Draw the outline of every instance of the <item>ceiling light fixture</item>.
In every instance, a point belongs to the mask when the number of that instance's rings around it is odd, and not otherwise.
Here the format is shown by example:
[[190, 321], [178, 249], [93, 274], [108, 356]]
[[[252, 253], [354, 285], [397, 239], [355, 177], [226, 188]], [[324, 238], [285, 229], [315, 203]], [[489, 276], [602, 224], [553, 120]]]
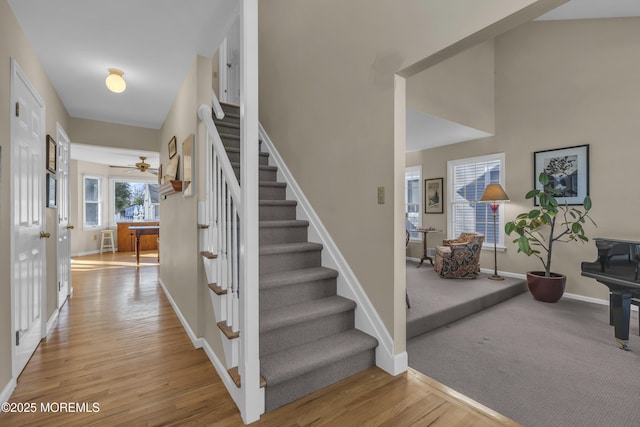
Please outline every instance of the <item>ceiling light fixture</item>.
[[108, 68], [109, 75], [104, 82], [109, 90], [115, 93], [121, 93], [125, 91], [126, 87], [126, 83], [122, 76], [125, 74], [121, 70], [113, 68]]

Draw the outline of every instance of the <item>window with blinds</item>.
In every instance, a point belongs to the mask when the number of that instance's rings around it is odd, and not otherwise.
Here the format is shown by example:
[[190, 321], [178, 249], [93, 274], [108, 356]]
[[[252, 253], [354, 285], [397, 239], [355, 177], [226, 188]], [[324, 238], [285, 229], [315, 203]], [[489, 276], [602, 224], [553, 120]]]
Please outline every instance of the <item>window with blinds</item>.
[[422, 220], [421, 207], [422, 203], [421, 186], [421, 166], [417, 166], [415, 167], [408, 167], [405, 171], [405, 210], [406, 218], [405, 225], [410, 234], [410, 239], [420, 239], [420, 234], [415, 230], [422, 226]]
[[449, 207], [448, 211], [449, 237], [454, 238], [464, 231], [481, 233], [485, 236], [484, 243], [492, 246], [495, 241], [500, 247], [504, 245], [504, 235], [503, 205], [498, 210], [497, 225], [495, 234], [492, 213], [488, 203], [479, 203], [485, 188], [490, 184], [501, 184], [504, 188], [504, 153], [464, 159], [448, 161], [448, 173], [449, 189], [447, 196]]

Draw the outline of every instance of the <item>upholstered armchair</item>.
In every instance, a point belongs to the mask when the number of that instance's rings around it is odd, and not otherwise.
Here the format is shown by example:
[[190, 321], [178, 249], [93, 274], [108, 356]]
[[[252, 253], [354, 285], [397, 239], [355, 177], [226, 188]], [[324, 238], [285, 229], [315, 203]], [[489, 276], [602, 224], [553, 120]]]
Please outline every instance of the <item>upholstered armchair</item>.
[[458, 239], [450, 240], [443, 240], [443, 246], [436, 246], [434, 270], [443, 278], [456, 278], [471, 279], [476, 278], [480, 270], [479, 265], [479, 258], [484, 238], [483, 234], [463, 232]]

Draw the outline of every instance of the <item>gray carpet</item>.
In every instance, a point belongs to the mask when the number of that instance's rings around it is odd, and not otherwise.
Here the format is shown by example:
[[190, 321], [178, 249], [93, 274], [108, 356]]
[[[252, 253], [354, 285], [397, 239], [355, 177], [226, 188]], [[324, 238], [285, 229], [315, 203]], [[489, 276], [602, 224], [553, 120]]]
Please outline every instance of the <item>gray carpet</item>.
[[563, 298], [556, 304], [538, 302], [525, 293], [447, 326], [408, 340], [409, 366], [528, 427], [601, 426], [640, 427], [640, 338], [638, 334], [638, 313], [632, 311], [630, 345], [632, 351], [626, 352], [618, 349], [614, 339], [613, 329], [609, 324], [608, 307]]
[[407, 261], [406, 267], [407, 289], [409, 296], [411, 308], [407, 310], [407, 340], [414, 337], [447, 324], [513, 297], [527, 290], [525, 281], [511, 278], [506, 278], [502, 281], [491, 280], [487, 278], [488, 274], [482, 273], [475, 279], [448, 279], [440, 278], [428, 261], [417, 269], [418, 262]]

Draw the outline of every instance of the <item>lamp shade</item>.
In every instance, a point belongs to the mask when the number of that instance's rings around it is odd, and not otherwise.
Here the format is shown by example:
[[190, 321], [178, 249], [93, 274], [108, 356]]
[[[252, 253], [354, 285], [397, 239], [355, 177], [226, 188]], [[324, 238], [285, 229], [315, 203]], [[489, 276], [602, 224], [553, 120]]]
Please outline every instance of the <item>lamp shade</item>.
[[503, 189], [500, 184], [489, 184], [486, 188], [480, 200], [482, 202], [509, 201], [509, 198]]
[[122, 76], [124, 73], [120, 70], [113, 68], [108, 68], [109, 75], [104, 82], [109, 90], [115, 93], [121, 93], [125, 91], [126, 87], [126, 83]]

